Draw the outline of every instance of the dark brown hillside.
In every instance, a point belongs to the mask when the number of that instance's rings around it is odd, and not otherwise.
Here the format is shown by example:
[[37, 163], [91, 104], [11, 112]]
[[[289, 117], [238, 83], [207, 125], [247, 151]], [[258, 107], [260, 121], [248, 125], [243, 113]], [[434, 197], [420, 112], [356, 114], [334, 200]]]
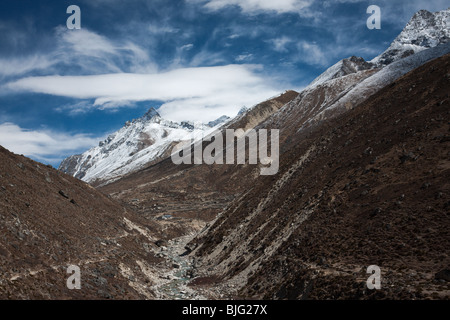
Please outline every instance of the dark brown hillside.
[[[292, 146], [282, 154], [280, 171], [277, 176], [260, 177], [242, 198], [234, 202], [215, 222], [192, 243], [199, 246], [195, 253], [202, 261], [203, 275], [225, 280], [222, 290], [244, 298], [293, 299], [450, 298], [450, 287], [447, 274], [450, 267], [450, 101], [449, 97], [450, 77], [450, 55], [446, 55], [415, 70], [378, 92], [361, 105], [308, 131], [292, 132], [288, 142]], [[378, 265], [382, 271], [382, 290], [369, 292], [365, 284], [367, 277], [366, 270], [369, 265]]]
[[[144, 288], [140, 284], [144, 283], [150, 287], [153, 283], [142, 270], [145, 265], [151, 266], [161, 261], [150, 251], [154, 247], [152, 234], [158, 234], [149, 222], [141, 221], [131, 212], [87, 184], [51, 168], [22, 156], [15, 155], [0, 146], [0, 299], [132, 299], [153, 298], [154, 294], [150, 288]], [[80, 266], [81, 272], [81, 290], [70, 290], [66, 288], [67, 268], [71, 264]]]

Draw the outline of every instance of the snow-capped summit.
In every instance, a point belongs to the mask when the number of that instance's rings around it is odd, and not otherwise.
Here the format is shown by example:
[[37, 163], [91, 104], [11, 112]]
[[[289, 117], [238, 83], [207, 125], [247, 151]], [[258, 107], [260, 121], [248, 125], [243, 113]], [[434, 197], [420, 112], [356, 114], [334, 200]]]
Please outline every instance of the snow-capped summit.
[[349, 58], [341, 60], [329, 68], [314, 80], [311, 83], [307, 88], [312, 88], [325, 83], [325, 82], [362, 71], [378, 68], [379, 69], [392, 63], [424, 50], [438, 46], [449, 42], [450, 38], [450, 8], [438, 12], [432, 13], [426, 10], [419, 10], [410, 20], [401, 33], [397, 36], [388, 49], [381, 54], [370, 61], [366, 61], [362, 58], [353, 56]]
[[403, 30], [392, 43], [388, 49], [383, 53], [375, 58], [371, 62], [380, 66], [387, 65], [393, 62], [411, 55], [418, 52], [449, 42], [450, 38], [450, 8], [438, 12], [432, 13], [426, 10], [420, 10], [414, 15]]
[[188, 122], [177, 123], [163, 119], [155, 108], [150, 108], [142, 117], [126, 122], [122, 128], [109, 136], [97, 146], [82, 154], [69, 157], [62, 161], [58, 169], [87, 182], [99, 184], [111, 182], [129, 173], [136, 171], [149, 164], [170, 155], [171, 147], [176, 143], [193, 139], [197, 139], [208, 134], [230, 119], [224, 116], [207, 124]]
[[247, 112], [247, 111], [250, 109], [245, 106], [243, 106], [239, 111], [237, 115], [238, 115], [238, 116], [243, 114]]
[[154, 107], [151, 107], [144, 115], [142, 118], [148, 120], [154, 119], [156, 120], [161, 119], [161, 117], [159, 113], [158, 113]]
[[[371, 61], [367, 62], [363, 58], [353, 57], [341, 60], [329, 68], [319, 76], [308, 86], [303, 90], [293, 102], [284, 107], [285, 114], [289, 114], [291, 118], [296, 119], [293, 123], [300, 129], [316, 124], [354, 108], [382, 88], [390, 84], [407, 73], [424, 64], [428, 61], [442, 56], [450, 52], [449, 29], [450, 8], [439, 12], [433, 13], [423, 10], [416, 13], [404, 29], [395, 39], [387, 50]], [[281, 113], [275, 115], [272, 123], [274, 127], [282, 127], [285, 115]]]

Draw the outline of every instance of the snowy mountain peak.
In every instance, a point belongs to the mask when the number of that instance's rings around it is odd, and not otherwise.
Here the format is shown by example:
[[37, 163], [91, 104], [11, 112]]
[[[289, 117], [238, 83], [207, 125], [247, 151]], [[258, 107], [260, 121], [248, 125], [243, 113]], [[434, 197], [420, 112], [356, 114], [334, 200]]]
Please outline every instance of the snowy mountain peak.
[[243, 114], [247, 112], [247, 111], [250, 109], [245, 106], [243, 106], [239, 111], [237, 115], [238, 115], [238, 116]]
[[178, 123], [163, 119], [155, 108], [151, 108], [140, 118], [126, 122], [122, 128], [109, 136], [97, 146], [80, 155], [74, 155], [63, 160], [58, 170], [62, 171], [85, 181], [93, 183], [103, 183], [111, 182], [126, 174], [136, 171], [148, 164], [162, 159], [170, 154], [171, 146], [175, 143], [196, 139], [208, 134], [230, 119], [224, 116], [207, 124], [186, 121]]
[[420, 10], [414, 15], [403, 30], [392, 43], [386, 51], [371, 61], [379, 66], [387, 65], [393, 62], [429, 48], [435, 47], [441, 44], [449, 42], [450, 38], [450, 8], [438, 12], [432, 13], [426, 10]]
[[155, 118], [161, 118], [160, 114], [157, 111], [154, 107], [151, 107], [144, 115], [142, 118], [142, 119], [147, 120], [151, 120]]
[[329, 68], [312, 82], [308, 87], [311, 88], [322, 84], [328, 81], [361, 71], [376, 68], [380, 68], [424, 50], [444, 44], [450, 41], [450, 8], [438, 12], [432, 13], [426, 10], [421, 10], [415, 13], [403, 30], [395, 39], [387, 50], [372, 60], [368, 62], [362, 58], [353, 56], [349, 58], [341, 60]]
[[400, 34], [394, 41], [403, 44], [411, 44], [427, 48], [434, 47], [442, 43], [447, 43], [450, 39], [450, 7], [449, 9], [434, 13], [432, 13], [426, 10], [421, 10], [415, 14]]

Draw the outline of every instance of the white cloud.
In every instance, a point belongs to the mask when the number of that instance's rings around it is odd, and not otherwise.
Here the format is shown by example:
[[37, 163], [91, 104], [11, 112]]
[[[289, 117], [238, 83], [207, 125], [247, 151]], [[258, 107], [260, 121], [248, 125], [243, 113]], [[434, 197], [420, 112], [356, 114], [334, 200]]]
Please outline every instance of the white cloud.
[[166, 25], [150, 24], [148, 27], [148, 31], [153, 34], [159, 34], [178, 33], [180, 30], [177, 28], [176, 28]]
[[85, 134], [78, 134], [72, 135], [64, 133], [47, 130], [26, 130], [13, 123], [4, 123], [0, 125], [0, 145], [17, 154], [23, 154], [27, 156], [33, 157], [39, 160], [54, 163], [61, 161], [67, 154], [71, 154], [83, 151], [97, 144], [102, 138], [93, 138]]
[[281, 52], [286, 52], [288, 51], [286, 47], [287, 44], [291, 42], [293, 42], [293, 40], [288, 37], [284, 36], [279, 38], [270, 40], [274, 47], [273, 49], [276, 51]]
[[153, 72], [157, 70], [156, 66], [145, 51], [137, 45], [129, 41], [112, 41], [103, 36], [84, 28], [79, 30], [69, 30], [66, 28], [60, 27], [56, 29], [57, 47], [51, 54], [57, 62], [62, 62], [68, 65], [77, 65], [83, 70], [91, 74], [95, 73], [118, 72], [124, 72], [125, 68], [133, 72]]
[[25, 57], [19, 57], [4, 59], [6, 58], [0, 58], [0, 77], [4, 77], [24, 74], [34, 70], [42, 70], [48, 68], [55, 63], [48, 57], [44, 55], [32, 55]]
[[218, 92], [214, 95], [210, 95], [198, 97], [193, 97], [167, 102], [160, 107], [159, 111], [162, 117], [175, 121], [181, 121], [186, 120], [207, 122], [216, 119], [222, 115], [226, 115], [232, 117], [236, 116], [240, 109], [244, 106], [250, 107], [280, 93], [282, 91], [269, 88], [261, 84], [253, 87], [248, 86], [231, 90], [225, 90]]
[[192, 49], [194, 46], [193, 44], [187, 44], [182, 46], [181, 45], [180, 50], [184, 50], [188, 51]]
[[92, 103], [86, 100], [84, 100], [73, 104], [69, 104], [60, 106], [54, 109], [56, 111], [62, 113], [68, 114], [72, 116], [74, 116], [87, 113], [95, 108], [92, 104]]
[[244, 61], [245, 60], [249, 59], [253, 57], [253, 54], [241, 54], [243, 55], [238, 55], [235, 59], [235, 61], [240, 62]]
[[317, 44], [305, 42], [306, 41], [303, 41], [298, 44], [298, 48], [300, 52], [300, 56], [299, 58], [300, 60], [310, 64], [323, 66], [327, 65], [328, 61], [328, 60], [325, 54]]
[[240, 37], [240, 35], [236, 34], [232, 34], [227, 37], [229, 39], [235, 39]]
[[58, 28], [57, 33], [68, 50], [67, 54], [73, 53], [85, 55], [95, 57], [100, 57], [106, 54], [114, 54], [117, 48], [108, 40], [102, 36], [86, 29], [74, 30], [69, 30], [66, 28]]
[[273, 11], [277, 13], [295, 12], [299, 12], [304, 9], [310, 6], [313, 2], [313, 0], [279, 0], [275, 1], [271, 0], [207, 0], [204, 7], [210, 10], [215, 11], [220, 10], [228, 6], [239, 6], [244, 13], [257, 13], [263, 11]]
[[[53, 76], [24, 78], [8, 84], [7, 88], [11, 90], [40, 93], [80, 99], [95, 99], [95, 106], [102, 108], [116, 108], [121, 105], [125, 105], [135, 101], [161, 101], [166, 103], [162, 109], [169, 120], [195, 120], [202, 121], [211, 120], [219, 111], [228, 115], [234, 115], [234, 109], [246, 105], [255, 104], [275, 94], [281, 90], [275, 88], [262, 76], [257, 73], [259, 66], [251, 65], [228, 65], [216, 67], [184, 68], [163, 73], [145, 74], [136, 74], [124, 73], [84, 76]], [[202, 113], [197, 116], [199, 110], [203, 110], [207, 108], [212, 112], [208, 114]], [[183, 117], [178, 111], [183, 110]], [[169, 111], [177, 109], [173, 113]]]
[[143, 73], [156, 72], [158, 68], [143, 48], [127, 40], [113, 41], [101, 35], [84, 28], [79, 30], [69, 30], [63, 27], [59, 27], [55, 29], [55, 47], [51, 50], [45, 53], [35, 53], [30, 55], [10, 58], [0, 58], [0, 78], [15, 76], [19, 76], [31, 72], [44, 70], [48, 73], [57, 73], [57, 65], [62, 64], [66, 67], [76, 67], [78, 72], [86, 74], [93, 74], [130, 71]]
[[225, 59], [222, 53], [221, 52], [217, 52], [211, 51], [207, 49], [203, 49], [194, 56], [191, 60], [189, 64], [192, 67], [208, 66], [215, 65], [221, 65], [225, 63]]

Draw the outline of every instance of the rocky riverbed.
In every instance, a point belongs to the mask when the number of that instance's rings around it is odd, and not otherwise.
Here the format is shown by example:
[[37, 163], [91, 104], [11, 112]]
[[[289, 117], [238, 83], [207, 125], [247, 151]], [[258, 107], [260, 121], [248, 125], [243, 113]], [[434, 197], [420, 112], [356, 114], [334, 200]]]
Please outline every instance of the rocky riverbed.
[[208, 299], [210, 295], [203, 289], [196, 289], [188, 286], [188, 283], [195, 277], [195, 267], [194, 258], [187, 255], [185, 247], [193, 235], [189, 235], [166, 241], [162, 241], [158, 242], [160, 252], [156, 253], [156, 256], [165, 258], [165, 267], [160, 269], [159, 279], [162, 280], [152, 287], [152, 289], [157, 295], [158, 299], [177, 300], [203, 300]]

